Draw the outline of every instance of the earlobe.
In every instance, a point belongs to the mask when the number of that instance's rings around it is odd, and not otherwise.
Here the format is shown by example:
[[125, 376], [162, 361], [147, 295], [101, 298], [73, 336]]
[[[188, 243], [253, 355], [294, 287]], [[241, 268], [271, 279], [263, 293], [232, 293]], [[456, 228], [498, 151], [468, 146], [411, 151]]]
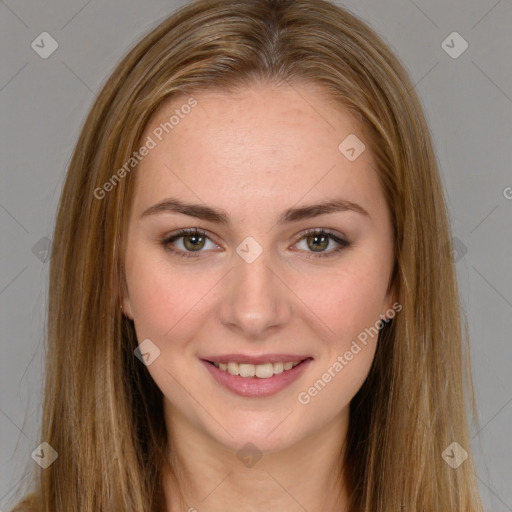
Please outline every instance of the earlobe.
[[123, 314], [131, 320], [133, 320], [132, 310], [131, 305], [131, 303], [129, 299], [125, 297], [125, 298], [122, 299], [122, 303], [120, 306], [120, 308]]
[[121, 300], [120, 309], [122, 313], [128, 318], [133, 321], [133, 316], [131, 302], [129, 298], [128, 289], [126, 279], [124, 274], [121, 281], [121, 285], [119, 289], [119, 296]]
[[384, 303], [384, 310], [382, 313], [381, 318], [384, 317], [390, 321], [401, 308], [397, 309], [398, 302], [396, 298], [396, 294], [393, 288], [391, 288], [386, 296]]
[[391, 292], [387, 294], [383, 305], [385, 309], [383, 311], [380, 315], [380, 319], [382, 320], [379, 330], [380, 331], [384, 330], [385, 326], [389, 325], [393, 322], [393, 318], [395, 317], [397, 309], [396, 308], [398, 303], [395, 300], [395, 294]]

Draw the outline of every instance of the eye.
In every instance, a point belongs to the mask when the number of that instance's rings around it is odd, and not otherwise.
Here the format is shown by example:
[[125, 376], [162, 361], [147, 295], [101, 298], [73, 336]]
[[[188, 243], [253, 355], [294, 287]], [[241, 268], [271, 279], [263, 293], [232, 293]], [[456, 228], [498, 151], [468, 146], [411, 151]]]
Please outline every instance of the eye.
[[[186, 228], [188, 229], [183, 229], [161, 241], [161, 245], [167, 250], [179, 256], [189, 258], [193, 258], [197, 257], [194, 253], [200, 252], [205, 246], [206, 240], [210, 240], [206, 233], [206, 232], [198, 228]], [[177, 249], [171, 244], [180, 239], [182, 239], [181, 245], [185, 248], [183, 249]], [[219, 247], [217, 245], [210, 241], [215, 247]]]
[[[210, 240], [205, 231], [198, 228], [187, 228], [182, 229], [161, 241], [161, 245], [168, 251], [181, 257], [190, 258], [198, 258], [199, 254], [205, 246], [208, 239], [215, 249], [219, 247]], [[309, 258], [331, 257], [350, 245], [348, 241], [344, 240], [336, 235], [323, 229], [310, 229], [300, 235], [299, 242], [305, 242], [307, 249], [304, 251], [312, 253]], [[325, 251], [329, 246], [330, 242], [334, 242], [338, 246], [329, 251]], [[176, 248], [173, 244], [182, 238], [181, 244], [183, 248]]]
[[[298, 242], [305, 242], [307, 248], [305, 251], [313, 254], [305, 257], [314, 258], [320, 258], [331, 257], [337, 254], [345, 248], [349, 246], [349, 242], [328, 231], [321, 229], [310, 229], [303, 233]], [[334, 242], [338, 246], [329, 251], [324, 250], [329, 246], [330, 242]], [[312, 249], [311, 252], [307, 249]]]

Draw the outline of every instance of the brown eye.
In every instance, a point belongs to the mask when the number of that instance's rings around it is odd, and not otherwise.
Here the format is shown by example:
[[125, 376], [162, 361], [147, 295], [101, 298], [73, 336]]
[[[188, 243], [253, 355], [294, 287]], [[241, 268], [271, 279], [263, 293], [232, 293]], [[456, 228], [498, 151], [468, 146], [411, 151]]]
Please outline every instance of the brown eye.
[[[160, 242], [164, 249], [178, 256], [188, 258], [197, 258], [205, 247], [208, 240], [214, 246], [218, 248], [218, 246], [212, 242], [205, 232], [197, 228], [180, 229], [180, 231], [166, 238]], [[337, 254], [342, 250], [350, 245], [350, 243], [334, 234], [321, 229], [309, 229], [300, 239], [298, 243], [306, 241], [306, 249], [301, 249], [301, 252], [310, 254], [309, 258], [331, 257]], [[336, 246], [332, 250], [327, 250], [332, 241]], [[176, 247], [176, 243], [181, 240], [182, 248]]]
[[314, 235], [306, 237], [308, 247], [312, 249], [315, 252], [322, 251], [326, 249], [329, 245], [330, 237], [325, 235]]
[[[194, 258], [198, 257], [205, 247], [208, 240], [215, 247], [219, 247], [212, 242], [205, 232], [197, 228], [189, 228], [187, 229], [183, 229], [174, 234], [167, 237], [160, 242], [164, 249], [181, 257], [190, 258]], [[180, 245], [177, 241], [181, 241]]]
[[206, 237], [202, 235], [198, 234], [191, 235], [186, 235], [182, 237], [184, 241], [183, 244], [187, 250], [195, 251], [203, 248], [205, 244]]
[[[325, 229], [310, 229], [305, 232], [299, 242], [305, 241], [306, 248], [303, 252], [310, 253], [305, 257], [314, 258], [330, 257], [334, 256], [351, 244], [349, 242], [339, 237], [335, 234], [324, 230]], [[330, 242], [334, 242], [335, 246], [332, 250], [326, 250], [329, 246]]]

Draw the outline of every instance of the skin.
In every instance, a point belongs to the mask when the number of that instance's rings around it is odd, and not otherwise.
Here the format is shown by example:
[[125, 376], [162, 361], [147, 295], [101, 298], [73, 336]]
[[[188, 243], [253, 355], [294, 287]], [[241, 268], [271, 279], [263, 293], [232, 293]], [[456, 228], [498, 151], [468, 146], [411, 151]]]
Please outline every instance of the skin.
[[[228, 511], [300, 511], [347, 510], [347, 489], [337, 496], [334, 478], [340, 468], [349, 419], [349, 403], [366, 379], [376, 350], [376, 336], [305, 406], [296, 397], [316, 382], [366, 327], [372, 326], [393, 306], [393, 298], [387, 291], [393, 263], [392, 221], [368, 149], [351, 163], [337, 147], [351, 133], [365, 140], [358, 124], [343, 109], [334, 107], [316, 86], [274, 86], [257, 83], [234, 94], [215, 90], [193, 94], [199, 104], [142, 160], [136, 171], [136, 190], [128, 228], [125, 267], [127, 287], [122, 309], [134, 322], [139, 342], [149, 337], [161, 353], [147, 368], [164, 395], [165, 422], [172, 449], [170, 456], [181, 477], [186, 506], [180, 505], [176, 488], [169, 477], [164, 484], [168, 510]], [[286, 353], [310, 355], [314, 360], [300, 378], [279, 393], [265, 398], [239, 397], [218, 384], [200, 362], [202, 356], [234, 352], [251, 354]], [[169, 196], [222, 209], [231, 217], [230, 227], [176, 213], [167, 212], [140, 217], [145, 210]], [[277, 217], [288, 207], [303, 206], [340, 197], [358, 204], [369, 213], [368, 217], [352, 211], [332, 213], [277, 226]], [[189, 239], [179, 238], [171, 244], [176, 250], [200, 255], [196, 258], [182, 258], [166, 250], [159, 242], [180, 228], [204, 228], [208, 237], [195, 253]], [[319, 245], [333, 256], [315, 259], [315, 244], [299, 234], [309, 228], [328, 229], [351, 243], [339, 253], [331, 253], [339, 245], [333, 240]], [[182, 96], [164, 104], [148, 124], [143, 140], [188, 99]], [[264, 252], [249, 264], [235, 250], [248, 235], [256, 239]], [[236, 455], [247, 442], [254, 444], [263, 457], [251, 467], [246, 467]]]

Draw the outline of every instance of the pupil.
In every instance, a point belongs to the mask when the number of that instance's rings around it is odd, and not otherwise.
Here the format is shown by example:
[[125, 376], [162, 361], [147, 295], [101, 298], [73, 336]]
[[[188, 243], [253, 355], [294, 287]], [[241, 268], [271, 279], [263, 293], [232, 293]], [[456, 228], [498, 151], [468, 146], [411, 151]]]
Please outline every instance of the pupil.
[[322, 239], [324, 243], [327, 239], [328, 242], [328, 237], [324, 235], [315, 235], [309, 238], [315, 240], [314, 247], [317, 248], [325, 249], [325, 242], [321, 248], [316, 242], [319, 240], [317, 239]]
[[[193, 240], [191, 246], [192, 249], [196, 248], [197, 249], [200, 245], [202, 241], [202, 235], [188, 235], [185, 239], [185, 245], [187, 246], [187, 241]], [[189, 248], [191, 248], [190, 247], [186, 247]]]

